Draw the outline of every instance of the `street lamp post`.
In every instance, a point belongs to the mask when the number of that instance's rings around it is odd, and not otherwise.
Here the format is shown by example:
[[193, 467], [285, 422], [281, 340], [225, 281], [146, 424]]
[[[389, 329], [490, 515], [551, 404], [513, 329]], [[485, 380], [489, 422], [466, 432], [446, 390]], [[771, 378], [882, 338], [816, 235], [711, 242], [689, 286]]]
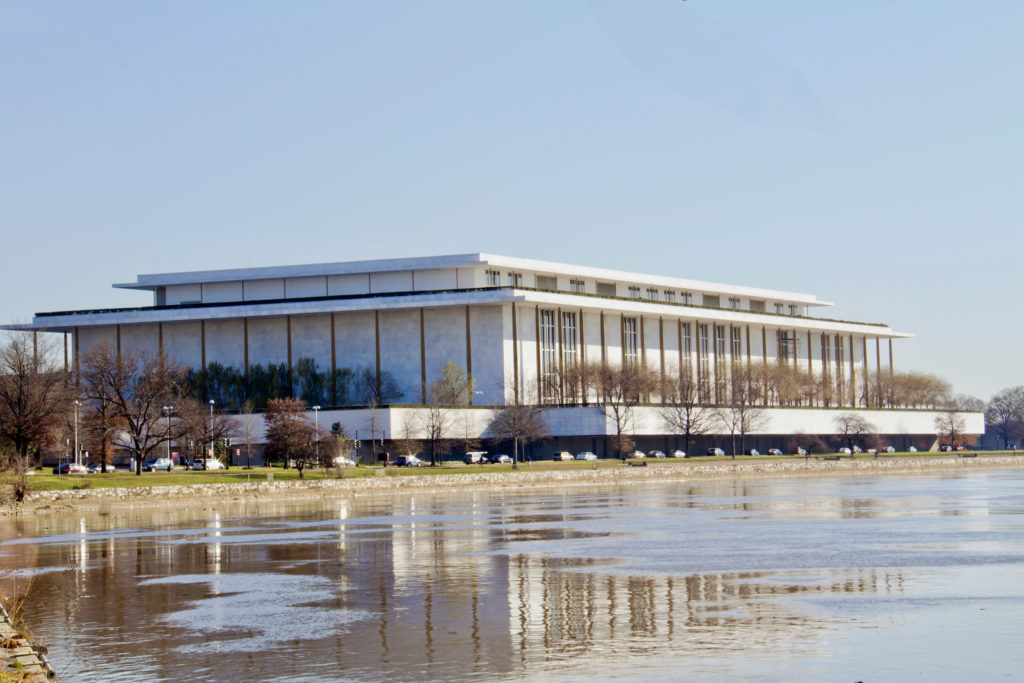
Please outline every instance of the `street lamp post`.
[[[210, 438], [209, 441], [209, 455], [212, 459], [214, 456], [213, 429], [213, 412], [215, 401], [212, 399], [209, 400], [210, 412], [210, 421], [208, 429], [209, 429], [208, 434]], [[205, 458], [204, 463], [205, 465]]]
[[78, 429], [78, 413], [80, 405], [81, 405], [79, 400], [74, 400], [74, 437], [75, 459], [75, 464], [81, 465], [80, 464]]
[[312, 408], [315, 418], [315, 428], [314, 435], [315, 455], [317, 463], [320, 464], [319, 449], [319, 439], [318, 416], [321, 406], [315, 404]]
[[167, 458], [170, 462], [171, 456], [170, 433], [170, 416], [175, 407], [166, 405], [161, 407], [166, 416], [166, 434], [165, 432]]

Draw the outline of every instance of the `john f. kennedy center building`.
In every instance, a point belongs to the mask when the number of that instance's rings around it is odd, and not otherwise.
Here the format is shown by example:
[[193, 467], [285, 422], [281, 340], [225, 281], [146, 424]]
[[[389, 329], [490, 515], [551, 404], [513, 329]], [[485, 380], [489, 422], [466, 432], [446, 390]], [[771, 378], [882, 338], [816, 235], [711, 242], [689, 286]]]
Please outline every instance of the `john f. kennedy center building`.
[[[570, 369], [589, 363], [638, 363], [663, 376], [691, 376], [708, 404], [725, 403], [726, 374], [738, 369], [784, 365], [820, 379], [816, 394], [790, 405], [767, 405], [749, 445], [785, 447], [784, 440], [799, 434], [832, 434], [838, 413], [860, 410], [896, 448], [934, 438], [934, 411], [879, 409], [873, 382], [894, 368], [894, 340], [910, 337], [883, 324], [831, 319], [820, 313], [832, 304], [806, 294], [477, 253], [444, 256], [142, 275], [117, 287], [152, 292], [152, 305], [130, 308], [39, 313], [25, 329], [63, 334], [70, 365], [95, 344], [163, 351], [177, 361], [197, 370], [215, 368], [245, 375], [271, 366], [370, 380], [385, 404], [368, 410], [349, 386], [339, 397], [336, 382], [317, 396], [320, 422], [342, 422], [350, 432], [373, 429], [375, 438], [394, 439], [410, 435], [410, 418], [428, 398], [425, 391], [449, 362], [471, 376], [474, 388], [460, 428], [484, 437], [492, 410], [519, 396], [520, 400], [549, 405], [546, 417], [552, 438], [544, 449], [610, 453], [606, 438], [615, 432], [606, 411], [565, 388]], [[675, 448], [656, 396], [632, 412], [630, 428], [640, 448]], [[718, 445], [729, 430], [721, 424], [706, 439]], [[968, 415], [969, 430], [981, 432], [980, 416]]]

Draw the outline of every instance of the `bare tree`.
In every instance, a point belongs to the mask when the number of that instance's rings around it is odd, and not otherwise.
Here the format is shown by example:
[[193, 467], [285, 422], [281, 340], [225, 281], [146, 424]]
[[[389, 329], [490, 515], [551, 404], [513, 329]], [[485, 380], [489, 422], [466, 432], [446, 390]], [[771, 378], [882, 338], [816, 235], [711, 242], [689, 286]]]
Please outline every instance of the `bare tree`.
[[595, 379], [598, 400], [602, 406], [606, 416], [611, 418], [615, 431], [612, 441], [613, 447], [624, 460], [633, 449], [633, 440], [631, 435], [627, 434], [627, 429], [632, 425], [635, 408], [657, 387], [658, 379], [649, 369], [637, 363], [627, 363], [620, 367], [605, 364], [595, 366], [588, 374]]
[[265, 433], [267, 454], [283, 457], [287, 469], [289, 460], [293, 460], [299, 473], [299, 479], [304, 478], [304, 469], [308, 461], [312, 458], [314, 433], [314, 426], [306, 416], [304, 400], [292, 398], [282, 398], [268, 400], [265, 414], [266, 431]]
[[355, 462], [353, 458], [355, 442], [347, 437], [344, 427], [340, 422], [332, 423], [330, 434], [330, 438], [328, 442], [327, 455], [334, 466], [338, 478], [344, 478], [344, 472], [347, 465], [345, 461], [348, 460]]
[[456, 415], [454, 408], [468, 405], [473, 391], [473, 382], [461, 367], [449, 361], [442, 369], [440, 377], [426, 387], [423, 393], [427, 401], [426, 406], [417, 412], [418, 426], [431, 447], [431, 466], [437, 466], [439, 457], [450, 450], [452, 443], [451, 434]]
[[513, 395], [508, 397], [505, 406], [495, 414], [487, 430], [495, 440], [505, 441], [509, 440], [513, 441], [513, 468], [517, 468], [519, 460], [519, 447], [521, 443], [524, 447], [533, 442], [548, 438], [549, 434], [543, 408], [535, 404], [523, 403], [522, 398], [524, 392], [520, 392], [518, 396]]
[[126, 432], [126, 421], [117, 415], [112, 404], [105, 402], [94, 402], [86, 404], [86, 409], [79, 414], [79, 435], [80, 447], [88, 451], [92, 457], [97, 458], [102, 465], [105, 472], [112, 461], [116, 446], [116, 438], [118, 434]]
[[428, 399], [432, 402], [444, 405], [456, 406], [469, 405], [475, 385], [473, 381], [458, 364], [449, 361], [442, 368], [439, 379], [429, 386]]
[[947, 400], [941, 407], [939, 413], [936, 417], [934, 422], [940, 445], [946, 445], [952, 447], [966, 445], [969, 441], [966, 431], [966, 412], [978, 412], [980, 401], [972, 396], [957, 395]]
[[210, 412], [206, 406], [195, 400], [186, 398], [182, 400], [176, 410], [178, 418], [177, 423], [177, 432], [179, 436], [194, 444], [194, 452], [201, 453], [203, 461], [208, 457], [216, 459], [217, 455], [213, 444], [221, 442], [230, 437], [236, 436], [238, 432], [238, 426], [232, 416], [218, 412]]
[[464, 453], [478, 449], [481, 445], [481, 440], [476, 428], [475, 411], [463, 410], [458, 418], [460, 437], [458, 442]]
[[415, 415], [407, 415], [403, 420], [399, 432], [399, 438], [395, 441], [395, 445], [401, 453], [411, 455], [416, 454], [419, 447], [419, 440], [417, 434], [417, 420]]
[[65, 375], [57, 364], [54, 346], [47, 340], [37, 342], [29, 333], [13, 333], [0, 349], [0, 441], [8, 441], [11, 445], [10, 455], [0, 461], [2, 469], [14, 472], [18, 478], [15, 488], [15, 495], [18, 500], [22, 499], [27, 488], [26, 475], [38, 453], [53, 441], [55, 432], [65, 415], [71, 399]]
[[136, 458], [136, 474], [141, 475], [142, 461], [154, 454], [161, 445], [174, 438], [175, 434], [158, 428], [163, 406], [180, 404], [182, 400], [182, 386], [186, 371], [162, 352], [152, 354], [137, 350], [114, 351], [107, 344], [101, 344], [85, 353], [80, 363], [82, 392], [95, 411], [101, 410], [113, 419], [122, 421], [128, 440], [127, 446]]
[[1016, 442], [1024, 433], [1024, 386], [1016, 386], [1001, 390], [993, 396], [985, 411], [985, 421], [986, 425], [996, 437], [1002, 440], [1005, 448], [1009, 448], [1011, 441]]
[[841, 438], [847, 442], [847, 446], [852, 450], [855, 444], [861, 442], [870, 435], [876, 432], [877, 428], [863, 416], [852, 412], [846, 412], [837, 416], [834, 420], [837, 432]]
[[740, 451], [745, 453], [745, 440], [747, 435], [762, 428], [768, 420], [764, 410], [759, 404], [762, 391], [756, 381], [750, 368], [734, 367], [729, 380], [729, 394], [727, 402], [716, 410], [721, 422], [730, 433], [731, 437], [732, 458], [736, 456], [736, 435], [740, 436]]
[[678, 376], [673, 372], [668, 376], [676, 378], [666, 383], [662, 391], [664, 405], [659, 411], [666, 429], [684, 438], [685, 452], [690, 455], [693, 438], [708, 433], [713, 427], [715, 415], [713, 409], [701, 403], [699, 388], [696, 381], [687, 376]]

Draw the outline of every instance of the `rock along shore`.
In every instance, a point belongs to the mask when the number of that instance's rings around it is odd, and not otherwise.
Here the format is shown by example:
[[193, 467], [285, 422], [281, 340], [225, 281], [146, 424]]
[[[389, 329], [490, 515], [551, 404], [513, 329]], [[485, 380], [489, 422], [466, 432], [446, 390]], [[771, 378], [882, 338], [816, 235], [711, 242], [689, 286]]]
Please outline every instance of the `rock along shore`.
[[183, 501], [216, 503], [269, 499], [275, 500], [420, 492], [448, 492], [458, 489], [538, 489], [592, 486], [609, 486], [741, 478], [786, 477], [864, 476], [876, 474], [906, 474], [945, 471], [972, 471], [982, 469], [1024, 469], [1024, 455], [998, 455], [966, 457], [951, 456], [897, 457], [827, 460], [822, 459], [766, 461], [729, 460], [724, 462], [668, 463], [651, 462], [649, 466], [604, 467], [591, 469], [535, 470], [523, 465], [517, 470], [487, 471], [454, 471], [450, 474], [414, 476], [387, 476], [278, 482], [261, 480], [250, 482], [29, 492], [22, 504], [7, 507], [7, 514], [31, 511], [64, 510], [101, 506], [154, 507]]
[[17, 629], [12, 622], [5, 608], [0, 604], [0, 662], [3, 672], [15, 680], [31, 683], [43, 682], [55, 678], [55, 672], [42, 652], [34, 647]]

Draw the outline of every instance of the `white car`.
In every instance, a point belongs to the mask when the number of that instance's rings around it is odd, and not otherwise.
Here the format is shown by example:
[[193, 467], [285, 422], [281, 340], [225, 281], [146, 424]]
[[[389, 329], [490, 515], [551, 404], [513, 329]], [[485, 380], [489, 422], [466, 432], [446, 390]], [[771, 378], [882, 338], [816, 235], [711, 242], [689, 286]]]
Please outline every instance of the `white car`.
[[918, 452], [918, 450], [916, 447], [912, 446], [910, 446], [907, 450], [907, 452]]
[[192, 469], [197, 470], [207, 470], [209, 471], [225, 469], [225, 466], [217, 458], [197, 458], [192, 463]]
[[553, 461], [569, 461], [574, 460], [574, 456], [570, 453], [566, 451], [562, 451], [560, 452], [556, 452], [553, 456]]
[[657, 458], [666, 458], [665, 453], [659, 450], [655, 450], [648, 453], [648, 457]]
[[575, 456], [576, 460], [591, 461], [595, 461], [599, 458], [595, 453], [591, 452], [581, 452]]
[[771, 455], [775, 456], [779, 456], [783, 455], [783, 454], [782, 450], [775, 448], [773, 448], [768, 450], [768, 454]]
[[852, 452], [850, 448], [846, 447], [842, 447], [837, 450], [837, 453], [844, 454], [852, 454]]
[[887, 453], [894, 453], [896, 449], [892, 446], [887, 446], [882, 450]]
[[676, 458], [686, 458], [686, 453], [681, 450], [671, 450], [667, 455], [667, 457]]
[[637, 459], [643, 459], [647, 457], [643, 451], [638, 450], [634, 450], [629, 457]]
[[356, 462], [352, 459], [348, 458], [344, 456], [337, 456], [333, 461], [333, 465], [340, 467], [356, 467]]

